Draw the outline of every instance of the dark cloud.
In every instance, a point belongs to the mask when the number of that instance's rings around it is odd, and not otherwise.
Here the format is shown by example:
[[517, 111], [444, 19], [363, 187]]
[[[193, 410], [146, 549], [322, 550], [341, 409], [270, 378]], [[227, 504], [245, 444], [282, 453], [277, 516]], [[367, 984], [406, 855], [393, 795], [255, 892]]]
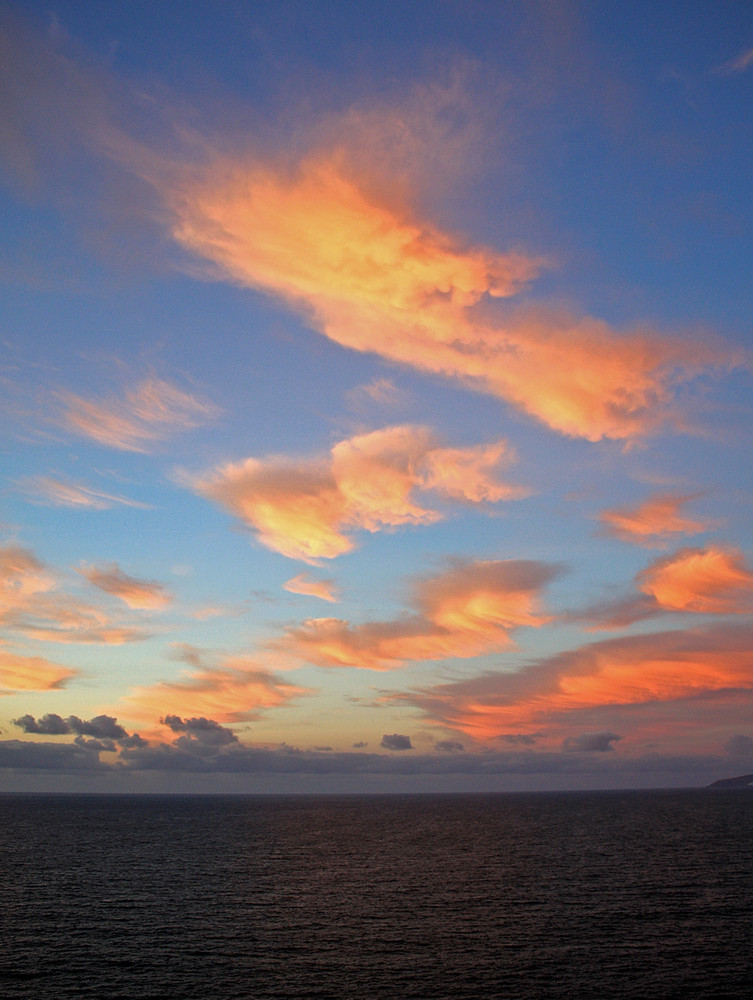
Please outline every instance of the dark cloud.
[[16, 740], [0, 741], [0, 768], [46, 770], [63, 772], [76, 771], [107, 771], [113, 769], [100, 763], [98, 753], [91, 748], [78, 745], [74, 743], [61, 744], [41, 743]]
[[236, 736], [229, 728], [224, 727], [214, 720], [203, 717], [197, 717], [183, 719], [176, 715], [167, 715], [159, 721], [174, 732], [184, 734], [174, 741], [175, 745], [191, 751], [198, 752], [206, 750], [214, 750], [232, 744], [239, 743]]
[[400, 751], [413, 749], [409, 736], [398, 734], [386, 734], [382, 736], [381, 747], [391, 750], [396, 750]]
[[440, 741], [435, 744], [437, 750], [448, 753], [463, 752], [464, 748], [463, 744], [455, 741]]
[[622, 739], [622, 736], [609, 732], [598, 732], [594, 733], [588, 733], [573, 737], [569, 737], [564, 740], [562, 744], [562, 749], [566, 752], [604, 752], [614, 750], [613, 743]]
[[353, 749], [362, 749], [367, 747], [368, 743], [366, 742], [361, 741], [357, 742], [352, 745]]
[[109, 739], [88, 739], [82, 736], [76, 736], [73, 742], [78, 747], [98, 753], [101, 752], [117, 752], [117, 747], [114, 741]]
[[69, 734], [71, 730], [67, 722], [60, 716], [54, 713], [45, 715], [38, 720], [28, 714], [13, 720], [13, 724], [19, 727], [26, 733], [33, 734], [56, 735], [62, 735]]
[[506, 743], [512, 745], [533, 746], [536, 742], [543, 734], [541, 733], [537, 733], [533, 734], [505, 734], [500, 737], [501, 740]]

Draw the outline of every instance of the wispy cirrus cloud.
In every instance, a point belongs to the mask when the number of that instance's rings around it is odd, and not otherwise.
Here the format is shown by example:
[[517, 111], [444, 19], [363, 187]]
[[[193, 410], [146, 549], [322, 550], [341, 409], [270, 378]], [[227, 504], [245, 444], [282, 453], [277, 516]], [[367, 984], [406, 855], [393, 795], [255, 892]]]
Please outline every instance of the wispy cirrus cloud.
[[284, 589], [292, 593], [307, 596], [314, 596], [329, 602], [336, 603], [339, 599], [334, 583], [331, 579], [320, 580], [312, 579], [306, 574], [299, 574], [283, 584]]
[[632, 725], [640, 718], [640, 705], [657, 736], [679, 711], [674, 704], [688, 699], [695, 705], [701, 698], [734, 689], [753, 690], [753, 629], [748, 625], [719, 624], [707, 628], [671, 631], [617, 638], [591, 644], [533, 662], [516, 672], [487, 673], [477, 677], [395, 694], [391, 700], [417, 708], [432, 722], [482, 740], [493, 739], [510, 731], [533, 732], [547, 726], [560, 731], [568, 726], [568, 719], [584, 719], [584, 710], [601, 712], [602, 719], [613, 707], [632, 706]]
[[143, 509], [148, 509], [149, 505], [118, 495], [99, 490], [80, 483], [57, 479], [53, 477], [41, 476], [26, 481], [23, 485], [28, 499], [33, 503], [44, 505], [96, 510], [105, 510], [117, 505]]
[[742, 50], [739, 54], [718, 67], [716, 73], [727, 76], [741, 74], [753, 68], [753, 45], [749, 48]]
[[512, 644], [511, 633], [520, 626], [539, 627], [551, 619], [537, 609], [539, 597], [544, 586], [561, 573], [560, 567], [529, 561], [487, 561], [455, 560], [443, 573], [415, 580], [412, 597], [413, 613], [391, 621], [369, 622], [357, 625], [335, 618], [310, 619], [298, 628], [291, 629], [279, 645], [298, 656], [324, 666], [347, 666], [381, 670], [393, 669], [406, 661], [457, 657], [466, 658], [506, 648]]
[[168, 381], [150, 376], [132, 388], [126, 390], [122, 397], [113, 397], [102, 399], [88, 399], [69, 392], [59, 392], [59, 398], [62, 404], [61, 421], [68, 429], [101, 445], [121, 450], [147, 453], [159, 442], [177, 432], [189, 430], [217, 417], [219, 409], [211, 403], [188, 393]]
[[336, 444], [325, 457], [299, 460], [277, 457], [232, 463], [188, 480], [197, 493], [223, 505], [254, 531], [261, 543], [287, 556], [308, 561], [333, 558], [355, 547], [351, 535], [358, 530], [374, 532], [403, 525], [431, 524], [443, 518], [441, 511], [421, 505], [414, 494], [431, 491], [446, 502], [491, 503], [525, 496], [527, 491], [499, 480], [495, 471], [513, 460], [514, 451], [503, 441], [467, 448], [443, 448], [427, 427], [402, 425], [352, 437]]
[[146, 610], [161, 610], [171, 603], [173, 597], [162, 584], [152, 581], [139, 580], [126, 574], [114, 563], [105, 567], [85, 566], [77, 571], [95, 587], [120, 599], [131, 609]]
[[648, 498], [642, 503], [634, 507], [609, 509], [601, 512], [600, 517], [606, 534], [617, 537], [624, 541], [638, 544], [649, 547], [660, 546], [674, 535], [681, 534], [688, 535], [703, 532], [713, 526], [709, 521], [705, 522], [687, 517], [681, 513], [681, 509], [690, 501], [697, 498], [700, 494], [658, 494]]

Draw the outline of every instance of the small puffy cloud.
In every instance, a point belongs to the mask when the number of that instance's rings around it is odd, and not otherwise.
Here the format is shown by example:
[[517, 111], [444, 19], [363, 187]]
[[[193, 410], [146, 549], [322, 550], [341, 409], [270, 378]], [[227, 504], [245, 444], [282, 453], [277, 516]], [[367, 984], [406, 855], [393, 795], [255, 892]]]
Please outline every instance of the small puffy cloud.
[[396, 734], [387, 734], [383, 735], [380, 746], [385, 749], [397, 751], [409, 750], [413, 749], [410, 737], [408, 736], [394, 733]]
[[50, 735], [65, 735], [71, 732], [70, 728], [66, 720], [55, 713], [45, 715], [38, 720], [28, 714], [13, 720], [14, 725], [18, 726], [26, 733]]
[[444, 741], [438, 741], [435, 745], [437, 750], [444, 753], [456, 753], [464, 751], [464, 745], [456, 741], [446, 740]]
[[143, 610], [160, 610], [167, 606], [173, 598], [160, 583], [139, 580], [123, 573], [114, 563], [106, 567], [86, 566], [79, 569], [79, 573], [95, 587], [120, 599], [132, 609]]
[[613, 743], [622, 739], [620, 735], [605, 731], [605, 732], [586, 733], [566, 738], [562, 744], [562, 749], [566, 752], [588, 753], [614, 751]]
[[753, 609], [753, 572], [747, 567], [741, 551], [714, 546], [704, 549], [687, 548], [654, 563], [637, 577], [639, 588], [654, 599], [660, 607], [667, 610], [686, 611], [701, 613], [750, 613]]
[[284, 589], [292, 593], [307, 596], [313, 596], [329, 602], [335, 603], [339, 600], [334, 586], [334, 582], [330, 579], [320, 580], [312, 579], [306, 574], [299, 574], [283, 584]]
[[434, 492], [445, 500], [470, 503], [495, 502], [523, 497], [527, 492], [498, 479], [497, 470], [513, 461], [514, 453], [504, 441], [476, 447], [454, 449], [441, 447], [427, 427], [403, 425], [363, 434], [337, 443], [325, 457], [297, 461], [280, 457], [231, 463], [190, 481], [196, 492], [222, 505], [253, 530], [261, 543], [287, 556], [308, 561], [337, 556], [353, 549], [352, 532], [362, 530], [374, 532], [403, 525], [429, 524], [441, 519], [442, 513], [417, 501], [416, 492]]
[[29, 657], [0, 651], [0, 694], [15, 691], [33, 690], [37, 691], [52, 690], [63, 687], [67, 681], [76, 676], [77, 671], [40, 657]]
[[636, 507], [605, 510], [600, 516], [606, 534], [617, 537], [624, 541], [635, 543], [649, 547], [663, 544], [670, 536], [678, 534], [690, 535], [706, 531], [712, 525], [686, 517], [680, 513], [682, 507], [698, 495], [659, 494], [651, 497]]
[[61, 420], [68, 429], [107, 447], [134, 452], [149, 452], [156, 443], [177, 432], [189, 430], [215, 418], [220, 411], [212, 404], [191, 395], [165, 380], [150, 377], [125, 392], [122, 398], [88, 399], [66, 392], [60, 392], [59, 397], [63, 405]]
[[537, 611], [538, 598], [543, 587], [561, 572], [560, 567], [524, 560], [475, 561], [455, 560], [444, 573], [415, 580], [412, 601], [416, 613], [392, 621], [370, 622], [355, 626], [336, 618], [310, 619], [289, 632], [282, 645], [296, 654], [324, 666], [353, 666], [379, 670], [390, 669], [404, 661], [474, 656], [505, 648], [511, 644], [510, 633], [519, 626], [537, 627], [551, 620]]
[[38, 477], [27, 481], [26, 490], [28, 497], [33, 503], [49, 506], [96, 510], [105, 510], [117, 505], [146, 509], [148, 505], [124, 497], [99, 490], [84, 485], [56, 479], [52, 477]]

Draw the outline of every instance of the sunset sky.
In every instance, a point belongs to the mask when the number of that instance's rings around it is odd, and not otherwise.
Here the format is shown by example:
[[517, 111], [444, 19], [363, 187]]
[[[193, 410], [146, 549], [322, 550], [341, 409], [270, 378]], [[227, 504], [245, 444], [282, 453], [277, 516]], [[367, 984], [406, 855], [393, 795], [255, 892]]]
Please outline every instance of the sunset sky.
[[3, 6], [0, 18], [0, 427], [0, 790], [295, 792], [518, 790], [696, 785], [753, 770], [753, 627], [751, 266], [753, 237], [753, 9], [747, 2], [346, 2], [77, 2], [30, 0]]

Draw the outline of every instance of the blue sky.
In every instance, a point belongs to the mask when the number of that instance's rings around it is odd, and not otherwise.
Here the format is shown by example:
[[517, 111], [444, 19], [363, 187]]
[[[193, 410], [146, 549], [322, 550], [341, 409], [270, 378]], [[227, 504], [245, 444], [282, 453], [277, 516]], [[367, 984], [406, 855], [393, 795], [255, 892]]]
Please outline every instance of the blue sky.
[[750, 282], [753, 23], [748, 5], [468, 3], [82, 4], [23, 2], [2, 8], [1, 218], [3, 479], [0, 508], [0, 787], [11, 789], [302, 791], [509, 789], [697, 784], [752, 769], [751, 656]]

